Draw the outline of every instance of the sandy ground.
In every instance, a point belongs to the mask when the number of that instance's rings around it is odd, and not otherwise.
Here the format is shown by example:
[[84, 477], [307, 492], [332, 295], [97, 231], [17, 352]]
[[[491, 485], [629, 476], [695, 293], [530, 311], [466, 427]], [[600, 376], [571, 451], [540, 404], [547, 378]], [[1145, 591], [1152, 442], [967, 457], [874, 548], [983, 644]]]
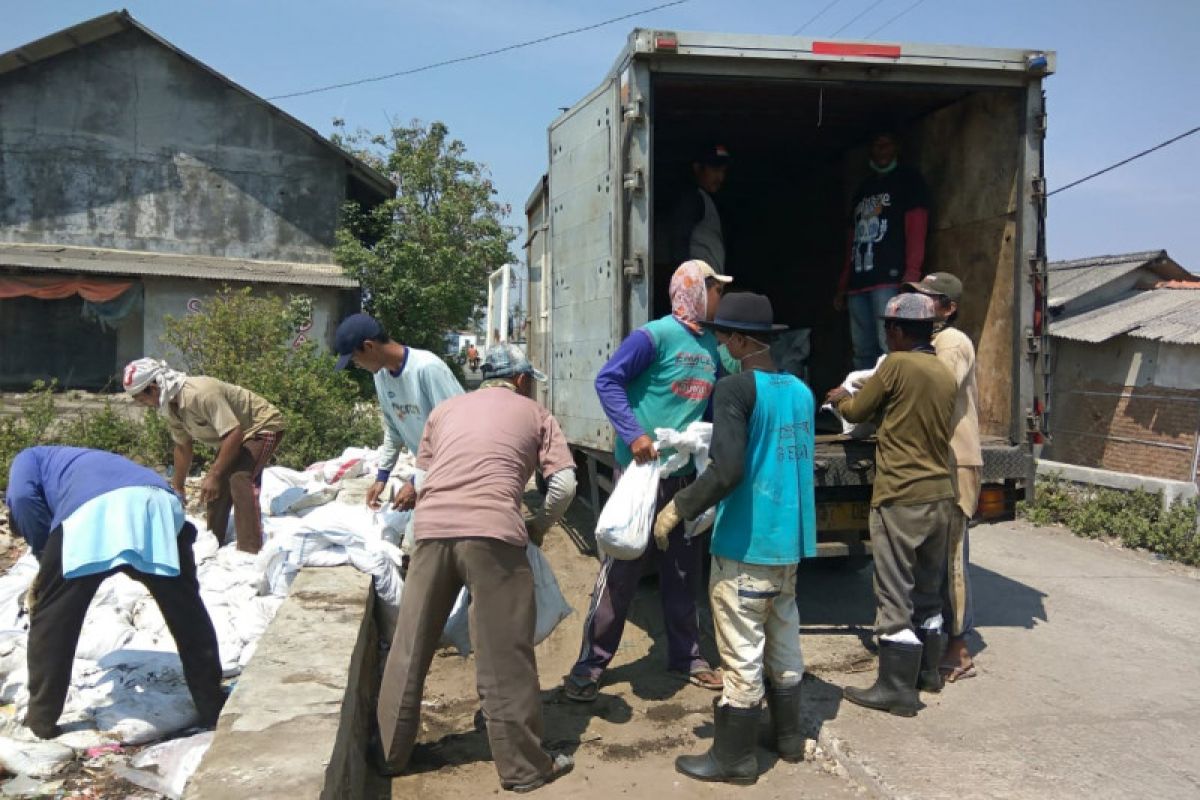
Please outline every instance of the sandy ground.
[[[636, 599], [620, 651], [606, 675], [597, 702], [579, 705], [563, 698], [558, 688], [579, 652], [582, 622], [599, 562], [591, 554], [591, 525], [587, 512], [576, 503], [566, 525], [549, 534], [544, 548], [554, 567], [561, 588], [576, 611], [536, 650], [543, 695], [546, 745], [574, 754], [576, 771], [537, 793], [544, 798], [679, 797], [726, 796], [731, 787], [697, 783], [674, 772], [675, 755], [701, 752], [711, 744], [713, 694], [666, 673], [664, 633], [654, 579], [645, 580]], [[409, 773], [392, 781], [392, 798], [457, 798], [501, 791], [484, 732], [475, 729], [473, 718], [478, 707], [474, 675], [474, 659], [442, 654], [435, 659], [426, 687], [423, 733]], [[761, 778], [754, 787], [737, 790], [740, 798], [861, 797], [859, 790], [831, 760], [814, 753], [813, 759], [797, 765], [788, 764], [759, 748]], [[810, 697], [832, 699], [838, 691], [817, 677], [807, 676]], [[839, 664], [848, 670], [865, 654], [853, 635]], [[711, 637], [702, 644], [711, 662], [718, 662]], [[712, 631], [706, 608], [702, 613], [702, 629]], [[808, 721], [815, 736], [820, 713]]]

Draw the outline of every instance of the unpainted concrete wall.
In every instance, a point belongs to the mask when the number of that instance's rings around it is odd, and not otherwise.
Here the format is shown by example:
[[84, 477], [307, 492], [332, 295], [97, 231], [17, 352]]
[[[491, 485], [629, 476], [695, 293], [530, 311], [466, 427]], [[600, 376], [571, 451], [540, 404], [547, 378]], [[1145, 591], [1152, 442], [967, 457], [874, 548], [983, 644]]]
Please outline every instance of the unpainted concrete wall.
[[[170, 360], [178, 355], [162, 341], [166, 331], [166, 317], [181, 318], [193, 313], [202, 301], [211, 297], [223, 288], [224, 283], [181, 278], [145, 279], [144, 355]], [[313, 299], [313, 316], [311, 328], [303, 334], [323, 347], [329, 347], [344, 307], [358, 292], [326, 287], [317, 287], [257, 284], [254, 288], [254, 294], [278, 296], [285, 299], [292, 295], [305, 295]]]
[[0, 76], [0, 241], [48, 243], [287, 261], [328, 262], [340, 206], [346, 198], [346, 160], [264, 104], [253, 101], [139, 31], [130, 30]]

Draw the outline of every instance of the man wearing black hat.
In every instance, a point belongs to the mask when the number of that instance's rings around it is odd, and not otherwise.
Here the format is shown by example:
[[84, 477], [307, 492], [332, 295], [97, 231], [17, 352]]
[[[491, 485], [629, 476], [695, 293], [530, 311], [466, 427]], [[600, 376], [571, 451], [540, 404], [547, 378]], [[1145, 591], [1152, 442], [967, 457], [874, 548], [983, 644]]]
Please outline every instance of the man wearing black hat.
[[928, 295], [935, 300], [939, 320], [932, 340], [937, 356], [955, 375], [958, 391], [952, 423], [951, 452], [951, 476], [954, 482], [959, 517], [950, 534], [943, 613], [946, 618], [949, 640], [940, 668], [941, 675], [950, 683], [975, 676], [976, 669], [966, 643], [966, 636], [973, 628], [973, 603], [968, 570], [969, 556], [968, 525], [975, 513], [981, 488], [982, 458], [979, 424], [975, 349], [969, 337], [953, 325], [963, 290], [962, 282], [952, 274], [940, 272], [927, 275], [921, 281], [907, 283], [904, 288]]
[[[710, 594], [717, 643], [725, 675], [723, 694], [715, 709], [715, 733], [712, 747], [705, 755], [677, 757], [676, 770], [698, 780], [751, 784], [757, 780], [756, 747], [760, 704], [765, 693], [770, 707], [776, 750], [785, 761], [800, 761], [805, 747], [800, 714], [800, 686], [803, 670], [795, 592], [798, 561], [815, 555], [815, 505], [813, 484], [814, 402], [810, 389], [794, 375], [776, 370], [766, 340], [786, 327], [774, 324], [771, 302], [761, 294], [741, 293], [725, 298], [714, 320], [705, 323], [744, 371], [718, 380], [715, 391], [711, 463], [695, 483], [679, 491], [657, 516], [653, 534], [660, 548], [680, 519], [694, 519], [710, 506], [718, 505], [710, 550], [713, 555]], [[764, 686], [764, 670], [771, 689]]]
[[[339, 324], [335, 336], [335, 347], [338, 357], [336, 369], [344, 369], [352, 363], [372, 373], [383, 418], [384, 440], [376, 481], [366, 493], [367, 506], [378, 510], [381, 496], [403, 446], [415, 455], [427, 420], [434, 407], [444, 400], [463, 393], [463, 389], [443, 360], [431, 352], [409, 347], [391, 339], [377, 320], [364, 312], [346, 318]], [[415, 504], [416, 492], [413, 483], [405, 482], [393, 500], [393, 507], [408, 511]]]
[[670, 224], [669, 257], [673, 267], [693, 258], [706, 262], [719, 274], [725, 274], [726, 254], [722, 223], [714, 198], [725, 182], [730, 158], [729, 150], [724, 145], [712, 145], [699, 152], [691, 164], [696, 191], [687, 191], [673, 211]]
[[853, 397], [841, 386], [830, 391], [825, 400], [850, 422], [862, 422], [883, 414], [878, 431], [869, 525], [875, 569], [876, 631], [879, 641], [879, 672], [875, 684], [867, 689], [845, 687], [843, 697], [856, 704], [902, 716], [915, 716], [918, 706], [918, 687], [933, 688], [944, 646], [941, 590], [944, 580], [948, 538], [956, 515], [950, 471], [950, 426], [957, 390], [953, 375], [937, 358], [930, 341], [937, 316], [934, 300], [919, 293], [895, 295], [888, 303], [883, 316], [889, 354]]

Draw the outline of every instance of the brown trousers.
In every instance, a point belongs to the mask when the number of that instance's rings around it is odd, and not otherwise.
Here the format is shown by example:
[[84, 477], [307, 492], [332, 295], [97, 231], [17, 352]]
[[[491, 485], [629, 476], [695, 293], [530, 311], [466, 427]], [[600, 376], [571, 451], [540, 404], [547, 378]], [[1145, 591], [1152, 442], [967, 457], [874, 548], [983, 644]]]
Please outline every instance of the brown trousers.
[[874, 564], [874, 587], [876, 599], [876, 635], [895, 635], [906, 629], [917, 630], [924, 622], [942, 613], [942, 592], [946, 574], [947, 549], [952, 529], [960, 517], [953, 498], [925, 503], [884, 505], [872, 508], [868, 519]]
[[209, 528], [217, 537], [219, 541], [224, 542], [231, 509], [235, 511], [234, 518], [238, 550], [253, 554], [260, 552], [262, 545], [262, 530], [257, 488], [261, 476], [283, 435], [283, 431], [276, 433], [263, 433], [244, 441], [238, 454], [227, 475], [223, 477], [217, 497], [206, 505], [206, 518]]
[[420, 539], [414, 547], [399, 610], [399, 621], [384, 671], [377, 712], [382, 748], [389, 769], [401, 770], [407, 765], [418, 735], [424, 683], [445, 624], [460, 589], [465, 585], [471, 593], [468, 622], [476, 660], [477, 687], [495, 764], [504, 788], [529, 783], [552, 772], [552, 761], [541, 745], [543, 726], [540, 692], [533, 641], [536, 612], [532, 574], [523, 548], [490, 538]]

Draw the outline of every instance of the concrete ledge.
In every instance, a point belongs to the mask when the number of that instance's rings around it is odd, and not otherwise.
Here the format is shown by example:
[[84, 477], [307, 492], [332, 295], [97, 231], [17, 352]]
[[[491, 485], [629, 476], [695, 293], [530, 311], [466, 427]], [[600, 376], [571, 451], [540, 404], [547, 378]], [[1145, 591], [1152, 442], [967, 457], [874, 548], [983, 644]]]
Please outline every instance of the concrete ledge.
[[1162, 493], [1164, 506], [1168, 506], [1177, 499], [1187, 501], [1200, 495], [1200, 490], [1195, 483], [1111, 471], [1046, 460], [1039, 460], [1037, 466], [1037, 475], [1044, 476], [1056, 474], [1068, 481], [1131, 491], [1140, 489], [1153, 493]]
[[258, 645], [255, 655], [241, 676], [219, 720], [214, 741], [183, 794], [187, 800], [227, 800], [233, 798], [284, 799], [365, 797], [368, 782], [376, 779], [367, 767], [366, 749], [370, 715], [374, 712], [378, 671], [378, 637], [374, 620], [371, 578], [350, 566], [331, 568], [307, 568], [298, 575], [287, 598]]

